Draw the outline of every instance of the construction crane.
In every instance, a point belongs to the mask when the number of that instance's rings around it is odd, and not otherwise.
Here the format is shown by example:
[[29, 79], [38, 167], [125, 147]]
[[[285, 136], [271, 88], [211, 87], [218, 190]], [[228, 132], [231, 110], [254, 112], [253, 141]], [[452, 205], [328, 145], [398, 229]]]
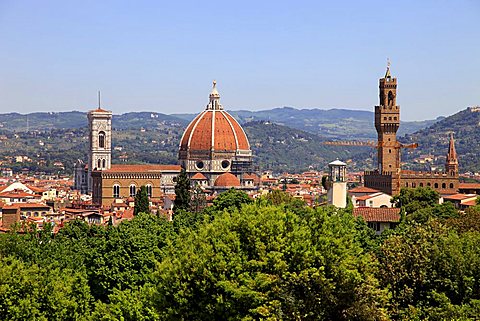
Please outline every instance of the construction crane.
[[376, 148], [385, 147], [389, 147], [398, 149], [403, 148], [409, 148], [413, 149], [418, 147], [418, 143], [406, 144], [405, 144], [398, 142], [390, 142], [364, 141], [327, 141], [322, 143], [326, 145], [341, 146], [367, 146]]

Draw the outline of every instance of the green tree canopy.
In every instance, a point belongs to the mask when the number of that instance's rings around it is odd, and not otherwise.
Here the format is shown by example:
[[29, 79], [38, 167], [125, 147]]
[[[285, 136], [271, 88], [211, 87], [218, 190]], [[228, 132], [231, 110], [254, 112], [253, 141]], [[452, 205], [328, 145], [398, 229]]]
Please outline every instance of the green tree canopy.
[[190, 209], [191, 195], [190, 191], [191, 187], [191, 182], [185, 170], [183, 167], [181, 173], [177, 177], [175, 188], [175, 195], [174, 208], [174, 212], [181, 210], [187, 211]]
[[134, 213], [135, 216], [139, 214], [140, 213], [150, 213], [149, 203], [149, 199], [146, 186], [141, 186], [141, 187], [137, 192], [135, 196], [135, 200]]
[[324, 208], [311, 211], [309, 217], [301, 217], [281, 206], [259, 206], [252, 204], [221, 213], [213, 220], [204, 222], [195, 230], [184, 231], [181, 242], [174, 243], [167, 249], [165, 259], [159, 266], [156, 276], [157, 284], [153, 306], [162, 319], [219, 320], [287, 319], [320, 320], [382, 319], [386, 317], [384, 307], [386, 297], [384, 291], [378, 290], [373, 273], [377, 269], [370, 256], [364, 253], [354, 239], [353, 217], [349, 214], [333, 208]]
[[438, 204], [439, 198], [439, 194], [434, 190], [428, 187], [418, 187], [416, 188], [402, 188], [399, 195], [394, 196], [392, 199], [392, 203], [394, 203], [396, 207], [402, 207], [408, 215], [420, 209], [434, 206]]

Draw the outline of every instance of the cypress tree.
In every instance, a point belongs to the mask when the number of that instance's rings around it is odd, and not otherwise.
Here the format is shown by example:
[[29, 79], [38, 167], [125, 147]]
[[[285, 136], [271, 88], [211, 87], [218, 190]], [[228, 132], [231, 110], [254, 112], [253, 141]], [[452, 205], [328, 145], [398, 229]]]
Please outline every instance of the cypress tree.
[[177, 212], [179, 210], [183, 210], [188, 211], [190, 208], [191, 197], [190, 190], [190, 180], [187, 175], [185, 169], [182, 169], [181, 173], [178, 175], [176, 184], [175, 189], [175, 193], [176, 197], [174, 203], [174, 212]]
[[141, 187], [137, 192], [135, 196], [135, 200], [134, 213], [135, 216], [139, 214], [140, 213], [150, 213], [149, 206], [149, 201], [146, 186], [141, 186]]

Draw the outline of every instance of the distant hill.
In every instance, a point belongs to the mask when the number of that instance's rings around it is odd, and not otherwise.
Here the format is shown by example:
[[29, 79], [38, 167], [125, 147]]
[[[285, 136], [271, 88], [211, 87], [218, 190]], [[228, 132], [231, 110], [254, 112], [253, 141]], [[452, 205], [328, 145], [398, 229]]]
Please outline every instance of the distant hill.
[[[348, 161], [351, 169], [372, 168], [375, 150], [371, 148], [352, 147], [348, 148], [322, 145], [322, 141], [340, 139], [371, 139], [375, 137], [373, 121], [373, 112], [335, 109], [330, 110], [306, 109], [301, 110], [286, 107], [263, 111], [234, 111], [230, 112], [243, 124], [254, 151], [256, 165], [265, 170], [297, 172], [311, 168], [320, 169], [336, 157]], [[68, 112], [34, 113], [24, 115], [18, 113], [0, 114], [0, 132], [3, 136], [0, 142], [0, 155], [4, 161], [4, 166], [10, 166], [17, 170], [25, 167], [50, 173], [59, 172], [71, 172], [73, 162], [78, 158], [86, 159], [87, 147], [87, 120], [86, 113], [76, 111]], [[184, 129], [193, 115], [184, 114], [170, 115], [152, 112], [133, 112], [120, 115], [114, 115], [112, 120], [113, 134], [113, 162], [168, 163], [175, 163], [177, 159], [178, 144]], [[413, 132], [434, 121], [424, 122], [404, 122], [401, 127], [404, 132]], [[12, 157], [22, 155], [29, 157], [33, 160], [17, 164]], [[57, 161], [64, 163], [65, 170], [61, 170], [52, 165]], [[405, 136], [404, 140], [411, 139]]]
[[[0, 128], [6, 130], [19, 132], [32, 130], [41, 131], [56, 129], [78, 129], [87, 127], [87, 112], [71, 111], [69, 112], [43, 112], [24, 114], [14, 113], [0, 114]], [[189, 122], [183, 119], [161, 113], [151, 112], [132, 112], [119, 115], [113, 115], [112, 120], [112, 127], [120, 129], [135, 128], [154, 128], [160, 125], [173, 124], [185, 125]]]
[[337, 158], [347, 161], [351, 168], [363, 168], [366, 164], [369, 152], [373, 149], [366, 147], [355, 147], [346, 149], [341, 146], [332, 146], [321, 144], [326, 139], [319, 136], [308, 132], [295, 129], [269, 122], [262, 122], [258, 121], [244, 124], [243, 127], [249, 139], [250, 144], [254, 154], [255, 163], [262, 169], [268, 169], [277, 172], [293, 171], [297, 172], [312, 169], [318, 170], [327, 169], [327, 164]]
[[456, 143], [456, 150], [459, 157], [459, 164], [461, 172], [470, 171], [480, 171], [480, 112], [473, 108], [468, 108], [445, 118], [426, 128], [418, 131], [412, 134], [406, 135], [402, 138], [402, 141], [409, 142], [417, 142], [420, 147], [402, 156], [403, 160], [413, 162], [418, 159], [423, 155], [431, 155], [435, 156], [435, 160], [432, 165], [443, 167], [448, 147], [449, 133], [453, 131]]
[[[373, 122], [374, 120], [374, 113], [369, 111], [342, 109], [298, 109], [290, 107], [283, 107], [269, 110], [257, 111], [248, 111], [244, 110], [236, 111], [229, 111], [241, 124], [254, 121], [270, 121], [282, 125], [306, 131], [320, 135], [328, 139], [355, 139], [359, 140], [376, 138], [376, 133]], [[402, 135], [415, 132], [431, 125], [442, 118], [433, 120], [406, 122], [402, 122], [400, 127], [399, 134]], [[195, 117], [195, 114], [173, 114], [171, 115], [189, 121]]]
[[[359, 147], [347, 149], [342, 147], [328, 146], [322, 144], [324, 138], [311, 133], [268, 122], [251, 122], [243, 125], [247, 134], [254, 153], [254, 163], [261, 170], [271, 170], [277, 172], [298, 172], [310, 169], [323, 169], [328, 163], [337, 157], [349, 162], [351, 168], [363, 168], [371, 158], [369, 154], [372, 149]], [[33, 171], [52, 173], [72, 173], [74, 162], [78, 159], [86, 160], [88, 144], [88, 132], [86, 127], [74, 129], [55, 129], [39, 131], [17, 132], [5, 130], [0, 130], [0, 159], [5, 167], [11, 167], [16, 171], [26, 168]], [[157, 163], [172, 164], [177, 162], [178, 144], [184, 129], [185, 125], [158, 122], [156, 126], [143, 126], [135, 128], [126, 128], [125, 123], [120, 122], [125, 128], [116, 127], [113, 131], [112, 160], [115, 164], [124, 161], [130, 163]], [[15, 156], [26, 156], [28, 160], [16, 163]], [[56, 162], [62, 162], [64, 168], [54, 166]], [[132, 118], [128, 118], [133, 123], [137, 121]]]

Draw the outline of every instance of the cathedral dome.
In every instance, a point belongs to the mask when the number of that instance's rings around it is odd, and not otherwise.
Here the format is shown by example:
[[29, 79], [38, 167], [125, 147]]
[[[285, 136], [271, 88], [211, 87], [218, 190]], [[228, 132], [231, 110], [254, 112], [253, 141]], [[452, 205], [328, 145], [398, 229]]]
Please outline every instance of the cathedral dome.
[[214, 186], [219, 187], [237, 187], [241, 186], [240, 180], [234, 175], [230, 173], [227, 172], [220, 175], [215, 181]]
[[226, 152], [230, 151], [234, 152], [240, 150], [247, 151], [251, 149], [246, 135], [239, 123], [227, 112], [223, 108], [219, 101], [220, 96], [216, 88], [216, 82], [214, 82], [212, 91], [210, 94], [210, 101], [206, 108], [203, 112], [196, 116], [194, 120], [188, 125], [182, 137], [180, 144], [180, 151], [195, 152], [201, 151], [216, 152]]

